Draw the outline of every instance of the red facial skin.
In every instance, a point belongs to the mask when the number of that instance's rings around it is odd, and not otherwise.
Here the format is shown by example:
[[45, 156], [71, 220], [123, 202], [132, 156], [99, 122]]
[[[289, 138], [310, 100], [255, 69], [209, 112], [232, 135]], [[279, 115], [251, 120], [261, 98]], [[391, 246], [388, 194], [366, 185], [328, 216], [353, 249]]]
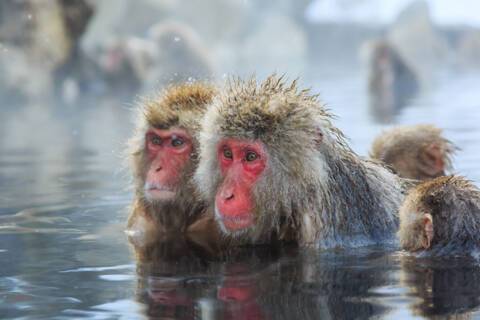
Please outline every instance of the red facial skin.
[[217, 215], [222, 221], [224, 227], [230, 231], [238, 231], [250, 227], [255, 223], [253, 214], [254, 204], [254, 200], [252, 196], [252, 189], [255, 183], [265, 169], [267, 162], [267, 154], [262, 143], [255, 141], [242, 140], [229, 138], [222, 140], [219, 144], [217, 156], [219, 161], [223, 181], [217, 192], [215, 202]]
[[145, 147], [147, 152], [148, 170], [146, 174], [145, 191], [147, 198], [158, 200], [163, 200], [170, 199], [175, 195], [175, 191], [180, 179], [181, 173], [190, 158], [193, 147], [190, 135], [184, 129], [175, 128], [164, 130], [151, 128], [147, 132], [145, 138]]

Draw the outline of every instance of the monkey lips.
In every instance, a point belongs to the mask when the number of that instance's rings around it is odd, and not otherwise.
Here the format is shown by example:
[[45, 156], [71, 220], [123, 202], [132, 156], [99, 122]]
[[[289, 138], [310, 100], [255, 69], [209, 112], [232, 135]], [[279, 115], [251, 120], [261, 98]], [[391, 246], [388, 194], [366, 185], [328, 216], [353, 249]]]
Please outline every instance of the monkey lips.
[[173, 199], [175, 195], [175, 191], [171, 188], [162, 185], [157, 183], [148, 183], [148, 181], [145, 185], [145, 193], [146, 197], [150, 200], [168, 200]]
[[254, 219], [252, 213], [247, 213], [239, 215], [233, 215], [225, 214], [221, 212], [216, 207], [215, 211], [216, 219], [221, 223], [223, 227], [229, 231], [238, 231], [249, 227], [254, 225]]

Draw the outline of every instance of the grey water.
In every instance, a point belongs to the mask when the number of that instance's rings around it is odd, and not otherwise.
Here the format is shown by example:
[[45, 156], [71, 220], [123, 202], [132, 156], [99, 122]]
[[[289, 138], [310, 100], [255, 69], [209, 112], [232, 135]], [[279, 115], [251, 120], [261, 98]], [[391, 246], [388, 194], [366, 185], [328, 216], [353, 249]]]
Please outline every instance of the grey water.
[[[146, 265], [137, 262], [123, 231], [132, 194], [124, 161], [124, 146], [132, 130], [131, 103], [94, 102], [76, 108], [32, 103], [17, 106], [3, 105], [0, 109], [0, 319], [331, 319], [398, 319], [459, 317], [480, 319], [480, 265], [476, 260], [464, 258], [415, 258], [395, 248], [370, 247], [339, 251], [260, 246], [242, 248], [230, 256], [216, 257], [179, 239], [158, 246], [155, 260]], [[477, 183], [480, 179], [480, 74], [442, 76], [395, 115], [393, 124], [433, 123], [445, 129], [445, 135], [462, 149], [455, 157], [453, 172], [465, 175]], [[373, 137], [389, 125], [377, 123], [369, 109], [364, 76], [318, 77], [324, 80], [302, 83], [312, 88], [338, 117], [336, 123], [348, 136], [354, 151], [366, 156]]]

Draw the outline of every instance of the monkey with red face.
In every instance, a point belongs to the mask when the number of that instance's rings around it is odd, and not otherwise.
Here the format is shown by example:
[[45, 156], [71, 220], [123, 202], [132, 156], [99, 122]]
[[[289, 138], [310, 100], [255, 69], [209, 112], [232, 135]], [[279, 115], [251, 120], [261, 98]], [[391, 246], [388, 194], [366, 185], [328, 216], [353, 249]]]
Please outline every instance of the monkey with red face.
[[132, 242], [140, 246], [156, 239], [161, 234], [168, 232], [184, 232], [188, 227], [197, 222], [205, 207], [203, 202], [195, 196], [192, 176], [198, 162], [197, 152], [199, 147], [196, 135], [202, 115], [215, 94], [215, 88], [209, 85], [200, 83], [194, 83], [168, 87], [156, 99], [147, 99], [141, 103], [139, 110], [139, 118], [135, 135], [130, 141], [131, 148], [130, 157], [135, 186], [135, 197], [131, 214], [128, 221], [128, 233]]
[[200, 136], [200, 161], [195, 177], [199, 189], [214, 215], [221, 230], [235, 243], [267, 243], [277, 239], [294, 241], [302, 245], [313, 245], [323, 247], [352, 246], [382, 242], [393, 237], [398, 226], [397, 211], [403, 197], [403, 186], [400, 178], [378, 163], [361, 159], [350, 149], [342, 133], [331, 122], [332, 116], [308, 90], [299, 90], [295, 81], [288, 86], [283, 79], [276, 76], [271, 76], [258, 86], [255, 80], [246, 81], [236, 80], [229, 83], [225, 91], [216, 97], [204, 116]]

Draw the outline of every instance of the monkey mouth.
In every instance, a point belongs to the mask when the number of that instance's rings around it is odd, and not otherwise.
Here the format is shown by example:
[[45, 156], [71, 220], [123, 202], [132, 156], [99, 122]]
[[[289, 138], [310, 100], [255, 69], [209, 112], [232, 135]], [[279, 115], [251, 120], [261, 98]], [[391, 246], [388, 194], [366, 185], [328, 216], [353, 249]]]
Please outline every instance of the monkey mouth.
[[146, 183], [144, 188], [147, 199], [152, 200], [168, 200], [172, 199], [175, 195], [175, 191], [174, 189], [167, 186], [156, 184], [150, 183]]
[[215, 207], [216, 219], [221, 223], [221, 227], [223, 227], [224, 231], [231, 232], [242, 230], [247, 228], [253, 225], [254, 223], [253, 215], [249, 213], [238, 215], [231, 215], [225, 214], [221, 212]]

